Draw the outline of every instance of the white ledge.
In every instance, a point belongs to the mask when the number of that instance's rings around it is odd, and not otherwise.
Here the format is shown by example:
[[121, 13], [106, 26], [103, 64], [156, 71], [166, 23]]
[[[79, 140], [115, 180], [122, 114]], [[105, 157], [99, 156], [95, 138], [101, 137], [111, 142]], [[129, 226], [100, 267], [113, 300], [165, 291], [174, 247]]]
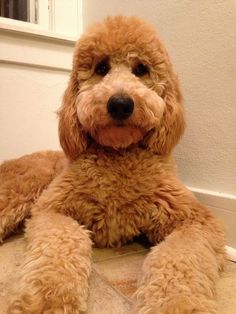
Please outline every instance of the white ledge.
[[188, 190], [189, 188], [197, 197], [198, 198], [209, 206], [211, 206], [223, 208], [228, 210], [233, 211], [236, 213], [236, 195], [212, 191], [188, 186]]
[[35, 29], [30, 26], [18, 27], [19, 26], [9, 24], [3, 25], [0, 18], [0, 32], [1, 40], [0, 59], [0, 63], [5, 64], [17, 65], [41, 68], [70, 72], [72, 65], [72, 56], [75, 43], [75, 39], [58, 35], [45, 31], [39, 30], [35, 25]]
[[234, 262], [236, 262], [236, 249], [228, 246], [226, 246], [226, 250], [229, 260], [230, 260]]
[[229, 255], [235, 262], [236, 256], [236, 226], [235, 228], [236, 220], [236, 195], [229, 194], [212, 191], [198, 188], [188, 187], [196, 196], [200, 202], [211, 209], [214, 213], [217, 216], [221, 219], [223, 223], [225, 228], [228, 248], [231, 247], [231, 249], [227, 249]]
[[0, 18], [0, 26], [1, 30], [7, 33], [14, 33], [17, 35], [23, 34], [23, 35], [36, 38], [59, 42], [74, 46], [74, 45], [78, 38], [71, 36], [54, 33], [44, 30], [41, 29], [36, 25], [29, 23], [29, 26], [25, 26], [26, 23], [24, 23], [16, 25], [8, 21], [6, 24], [5, 19], [6, 18]]

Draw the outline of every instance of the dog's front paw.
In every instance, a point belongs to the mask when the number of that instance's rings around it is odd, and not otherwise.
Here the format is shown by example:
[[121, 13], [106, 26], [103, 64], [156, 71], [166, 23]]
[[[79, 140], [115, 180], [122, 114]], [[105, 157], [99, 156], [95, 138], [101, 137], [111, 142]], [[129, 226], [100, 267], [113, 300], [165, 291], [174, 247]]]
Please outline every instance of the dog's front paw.
[[62, 293], [55, 293], [55, 290], [51, 291], [43, 291], [45, 290], [38, 291], [28, 291], [23, 293], [18, 297], [15, 298], [10, 304], [7, 311], [7, 314], [65, 314], [81, 314], [86, 312], [87, 306], [87, 294], [80, 294], [78, 290], [74, 291], [65, 288]]
[[27, 301], [30, 300], [27, 295], [22, 297], [23, 298], [19, 298], [13, 301], [11, 305], [10, 305], [8, 309], [7, 314], [65, 314], [63, 313], [72, 314], [80, 314], [85, 313], [84, 308], [80, 309], [80, 307], [69, 304], [53, 304], [53, 302], [45, 303], [41, 303], [36, 300], [36, 302], [30, 303]]
[[194, 295], [188, 294], [184, 294], [173, 293], [164, 297], [158, 298], [152, 291], [148, 291], [151, 292], [141, 299], [142, 298], [138, 298], [133, 309], [132, 314], [193, 314], [217, 314], [215, 306], [215, 302], [204, 297], [199, 295], [198, 297]]
[[7, 314], [65, 314], [63, 313], [72, 314], [81, 314], [86, 312], [83, 310], [76, 306], [76, 307], [70, 304], [52, 304], [55, 302], [42, 302], [38, 300], [32, 300], [32, 298], [26, 295], [14, 300], [8, 309]]

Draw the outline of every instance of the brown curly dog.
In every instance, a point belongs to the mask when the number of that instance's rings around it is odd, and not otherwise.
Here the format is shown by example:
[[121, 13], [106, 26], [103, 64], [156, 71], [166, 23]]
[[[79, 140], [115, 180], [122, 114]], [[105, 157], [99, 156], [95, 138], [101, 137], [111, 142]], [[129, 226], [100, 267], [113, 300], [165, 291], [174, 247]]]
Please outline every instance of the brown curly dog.
[[26, 225], [25, 237], [27, 242], [26, 253], [18, 288], [18, 294], [9, 306], [8, 313], [36, 314], [43, 313], [79, 313], [86, 310], [86, 302], [88, 295], [88, 280], [91, 269], [91, 257], [92, 243], [98, 247], [121, 246], [141, 234], [145, 234], [153, 246], [143, 265], [143, 276], [134, 298], [133, 313], [182, 314], [217, 314], [214, 296], [215, 284], [225, 260], [224, 245], [224, 234], [221, 225], [208, 209], [198, 203], [193, 194], [184, 187], [177, 177], [175, 166], [170, 154], [184, 131], [184, 121], [182, 99], [177, 78], [173, 71], [168, 55], [153, 28], [137, 18], [119, 16], [106, 19], [104, 23], [97, 24], [86, 32], [76, 44], [71, 76], [59, 114], [59, 127], [60, 141], [68, 162], [62, 153], [52, 152], [39, 153], [3, 164], [1, 168], [0, 207], [0, 234], [3, 239], [27, 217], [31, 216]]

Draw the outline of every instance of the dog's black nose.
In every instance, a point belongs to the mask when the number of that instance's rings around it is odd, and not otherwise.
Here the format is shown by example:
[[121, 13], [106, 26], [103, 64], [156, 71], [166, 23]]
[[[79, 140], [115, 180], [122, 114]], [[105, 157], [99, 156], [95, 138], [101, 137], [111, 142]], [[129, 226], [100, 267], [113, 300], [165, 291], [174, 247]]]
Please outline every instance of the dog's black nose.
[[112, 118], [116, 120], [124, 120], [128, 118], [129, 118], [132, 113], [134, 108], [134, 104], [133, 100], [129, 97], [121, 96], [112, 96], [108, 101], [107, 105], [107, 109]]

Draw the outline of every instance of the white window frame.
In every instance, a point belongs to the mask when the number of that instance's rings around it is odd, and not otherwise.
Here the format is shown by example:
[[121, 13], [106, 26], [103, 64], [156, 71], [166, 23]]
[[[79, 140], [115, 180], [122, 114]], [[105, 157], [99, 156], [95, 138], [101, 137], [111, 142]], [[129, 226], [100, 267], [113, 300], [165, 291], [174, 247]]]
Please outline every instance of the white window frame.
[[[37, 0], [35, 5], [38, 5], [37, 11], [38, 9], [37, 23], [34, 23], [35, 16], [34, 18], [35, 7], [33, 5], [30, 14], [30, 20], [34, 22], [28, 22], [16, 20], [9, 18], [0, 17], [0, 29], [6, 29], [14, 31], [17, 31], [34, 35], [39, 35], [48, 37], [52, 37], [71, 40], [75, 40], [81, 35], [82, 31], [82, 4], [83, 0], [76, 0], [76, 5], [75, 9], [77, 13], [77, 17], [76, 34], [62, 34], [58, 33], [55, 24], [55, 14], [57, 2], [59, 0]], [[31, 1], [35, 3], [35, 0], [28, 0]], [[64, 0], [66, 5], [67, 0]]]
[[[38, 3], [39, 1], [37, 0], [27, 0], [31, 3], [30, 16], [30, 22], [22, 21], [9, 18], [1, 17], [0, 18], [0, 22], [5, 24], [6, 25], [15, 26], [15, 27], [19, 26], [21, 28], [23, 27], [30, 30], [31, 29], [36, 30], [34, 29], [45, 30], [49, 30], [49, 1], [47, 0], [40, 0], [40, 4]], [[38, 15], [37, 17], [33, 16], [35, 15], [35, 9], [37, 5]], [[37, 23], [35, 23], [35, 19], [37, 19]]]
[[28, 22], [33, 23], [37, 23], [36, 9], [37, 5], [37, 1], [35, 0], [27, 0], [27, 1], [30, 5], [28, 7], [27, 13], [29, 17], [30, 21]]
[[[58, 0], [48, 0], [49, 4], [49, 13], [50, 11], [49, 18], [49, 30], [52, 32], [57, 33], [56, 22], [56, 7], [58, 3]], [[74, 9], [77, 13], [77, 19], [76, 17], [77, 22], [76, 36], [80, 36], [83, 30], [82, 16], [83, 0], [74, 0], [75, 5]], [[65, 5], [68, 4], [68, 0], [64, 0], [65, 2], [64, 6]], [[63, 21], [60, 22], [63, 23]]]

